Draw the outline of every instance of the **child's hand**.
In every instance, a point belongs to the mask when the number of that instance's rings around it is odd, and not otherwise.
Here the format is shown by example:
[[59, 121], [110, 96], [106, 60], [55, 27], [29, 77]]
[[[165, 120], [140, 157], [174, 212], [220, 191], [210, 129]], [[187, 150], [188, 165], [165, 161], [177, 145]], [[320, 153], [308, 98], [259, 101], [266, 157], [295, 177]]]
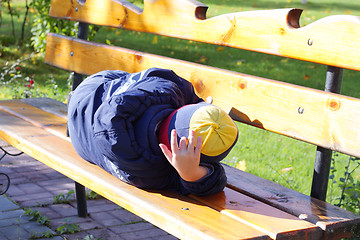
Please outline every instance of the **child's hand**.
[[199, 166], [200, 162], [201, 147], [202, 143], [201, 141], [201, 137], [198, 137], [197, 144], [195, 148], [195, 134], [192, 130], [189, 135], [189, 142], [187, 145], [187, 140], [184, 136], [180, 140], [180, 144], [178, 145], [176, 130], [172, 130], [171, 135], [171, 151], [163, 144], [159, 145], [163, 153], [172, 166], [176, 169], [182, 179], [186, 181], [192, 182], [200, 179], [207, 175], [207, 170], [205, 167]]

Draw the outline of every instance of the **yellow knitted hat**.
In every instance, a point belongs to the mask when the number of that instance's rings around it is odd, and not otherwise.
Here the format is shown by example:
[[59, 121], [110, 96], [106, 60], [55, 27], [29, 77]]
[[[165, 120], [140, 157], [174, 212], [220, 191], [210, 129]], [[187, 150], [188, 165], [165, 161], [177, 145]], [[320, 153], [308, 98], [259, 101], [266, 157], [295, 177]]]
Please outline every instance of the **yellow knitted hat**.
[[196, 140], [199, 135], [202, 140], [201, 162], [212, 162], [216, 161], [218, 162], [225, 158], [237, 141], [238, 134], [238, 130], [234, 122], [229, 115], [217, 106], [203, 102], [200, 103], [196, 104], [187, 105], [174, 111], [168, 118], [163, 121], [160, 131], [159, 140], [170, 148], [170, 138], [172, 129], [176, 129], [178, 140], [185, 135], [187, 139], [191, 130], [195, 132]]

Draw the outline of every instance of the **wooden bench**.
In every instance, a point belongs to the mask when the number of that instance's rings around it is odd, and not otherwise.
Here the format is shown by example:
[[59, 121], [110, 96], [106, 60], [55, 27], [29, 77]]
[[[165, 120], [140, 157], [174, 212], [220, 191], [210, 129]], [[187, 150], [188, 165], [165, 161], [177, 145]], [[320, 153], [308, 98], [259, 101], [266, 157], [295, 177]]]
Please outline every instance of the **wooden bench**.
[[[207, 6], [193, 0], [144, 0], [144, 11], [126, 1], [106, 0], [52, 0], [50, 16], [80, 22], [79, 39], [50, 33], [48, 37], [45, 61], [51, 65], [75, 72], [74, 89], [82, 80], [81, 74], [88, 75], [107, 69], [117, 69], [129, 72], [137, 72], [152, 67], [170, 68], [182, 77], [192, 82], [198, 95], [203, 98], [210, 96], [214, 99], [214, 103], [230, 113], [235, 120], [310, 143], [318, 146], [311, 197], [231, 167], [224, 164], [228, 178], [228, 185], [222, 193], [207, 197], [185, 196], [169, 191], [145, 191], [122, 182], [98, 167], [87, 162], [78, 156], [66, 134], [66, 107], [53, 99], [33, 99], [0, 101], [0, 137], [10, 144], [72, 179], [76, 182], [79, 215], [87, 216], [83, 186], [90, 188], [108, 199], [181, 239], [336, 239], [360, 235], [360, 216], [324, 202], [332, 150], [359, 157], [360, 131], [360, 100], [337, 94], [341, 81], [342, 67], [360, 71], [360, 18], [352, 16], [331, 16], [315, 22], [303, 28], [299, 27], [300, 9], [287, 9], [233, 13], [206, 19]], [[260, 52], [329, 65], [325, 92], [258, 77], [123, 48], [85, 41], [88, 23], [127, 29]]]

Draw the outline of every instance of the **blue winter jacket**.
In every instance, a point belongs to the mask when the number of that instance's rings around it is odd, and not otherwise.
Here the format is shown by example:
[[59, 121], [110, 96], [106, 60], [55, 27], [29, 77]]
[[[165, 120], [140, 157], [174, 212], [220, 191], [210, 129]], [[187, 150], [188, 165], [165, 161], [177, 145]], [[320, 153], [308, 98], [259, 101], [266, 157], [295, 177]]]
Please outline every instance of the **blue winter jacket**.
[[123, 181], [141, 188], [154, 189], [172, 189], [184, 194], [208, 195], [221, 191], [226, 184], [226, 178], [223, 167], [218, 163], [200, 163], [208, 168], [208, 175], [195, 182], [188, 182], [181, 179], [177, 172], [167, 160], [160, 149], [157, 135], [161, 122], [173, 111], [187, 104], [197, 103], [203, 101], [195, 93], [191, 83], [181, 78], [170, 70], [152, 68], [138, 73], [130, 74], [126, 72], [114, 70], [104, 71], [90, 76], [81, 83], [74, 92], [69, 103], [68, 116], [68, 129], [73, 146], [79, 155], [86, 160], [97, 165]]

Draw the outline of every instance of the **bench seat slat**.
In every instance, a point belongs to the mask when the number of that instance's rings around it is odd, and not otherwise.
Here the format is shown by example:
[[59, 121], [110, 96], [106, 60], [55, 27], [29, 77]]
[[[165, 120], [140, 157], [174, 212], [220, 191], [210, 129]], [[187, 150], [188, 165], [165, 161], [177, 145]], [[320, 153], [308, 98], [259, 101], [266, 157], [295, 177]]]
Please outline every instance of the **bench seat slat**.
[[304, 219], [315, 224], [324, 230], [325, 232], [326, 239], [337, 239], [354, 236], [360, 235], [360, 216], [330, 204], [311, 197], [267, 180], [256, 176], [246, 172], [240, 171], [230, 166], [224, 165], [225, 170], [228, 177], [228, 187], [229, 187], [277, 208], [287, 212], [302, 219]]
[[141, 216], [146, 220], [156, 225], [170, 233], [180, 238], [189, 239], [271, 239], [267, 235], [249, 226], [223, 214], [188, 197], [178, 194], [166, 191], [159, 192], [145, 191], [122, 182], [118, 179], [101, 169], [97, 166], [89, 163], [79, 157], [72, 146], [70, 142], [58, 137], [43, 129], [35, 126], [24, 120], [14, 116], [4, 111], [0, 110], [0, 137], [10, 144], [77, 182], [93, 190], [112, 201], [132, 212]]
[[[28, 98], [20, 99], [20, 101], [27, 104], [32, 106], [33, 107], [39, 108], [45, 111], [46, 113], [50, 113], [59, 117], [67, 120], [67, 105], [64, 103], [51, 98], [43, 97], [39, 98]], [[14, 100], [10, 100], [14, 102], [16, 101]], [[18, 102], [17, 102], [17, 103], [22, 104]]]
[[[44, 129], [57, 136], [67, 141], [71, 141], [66, 135], [67, 118], [65, 118], [65, 113], [60, 116], [55, 115], [41, 109], [25, 103], [19, 100], [5, 100], [0, 102], [0, 109], [20, 118], [34, 125]], [[41, 98], [43, 108], [49, 108], [50, 104], [54, 106], [57, 101], [50, 101], [46, 98]], [[64, 106], [61, 113], [64, 113], [64, 109], [66, 112], [66, 107], [63, 103]], [[28, 102], [34, 102], [33, 99], [27, 99]]]
[[[360, 121], [360, 100], [340, 95], [334, 94], [281, 82], [188, 62], [107, 45], [90, 42], [49, 33], [45, 59], [46, 63], [65, 69], [88, 75], [107, 69], [116, 69], [131, 72], [136, 72], [152, 67], [160, 66], [174, 70], [177, 74], [193, 83], [198, 95], [204, 99], [209, 96], [213, 96], [214, 104], [231, 113], [232, 117], [236, 120], [330, 149], [358, 157], [360, 157], [360, 128], [354, 128]], [[108, 61], [96, 61], [96, 59], [107, 59]]]
[[299, 27], [299, 21], [302, 10], [296, 9], [283, 9], [239, 12], [226, 14], [206, 19], [206, 12], [207, 8], [204, 4], [190, 0], [178, 1], [159, 0], [155, 1], [144, 0], [144, 11], [124, 1], [108, 0], [102, 0], [100, 5], [97, 0], [88, 0], [84, 3], [70, 0], [53, 0], [50, 11], [50, 16], [65, 19], [139, 31], [198, 41], [244, 49], [293, 58], [356, 70], [360, 70], [360, 18], [356, 16], [332, 16], [323, 18], [304, 27]]
[[318, 227], [289, 214], [265, 204], [231, 189], [227, 188], [223, 191], [213, 196], [203, 197], [198, 197], [194, 196], [196, 199], [205, 204], [212, 207], [226, 215], [238, 220], [247, 222], [249, 225], [266, 233], [273, 239], [303, 239], [307, 238], [312, 239], [321, 239], [323, 233]]

